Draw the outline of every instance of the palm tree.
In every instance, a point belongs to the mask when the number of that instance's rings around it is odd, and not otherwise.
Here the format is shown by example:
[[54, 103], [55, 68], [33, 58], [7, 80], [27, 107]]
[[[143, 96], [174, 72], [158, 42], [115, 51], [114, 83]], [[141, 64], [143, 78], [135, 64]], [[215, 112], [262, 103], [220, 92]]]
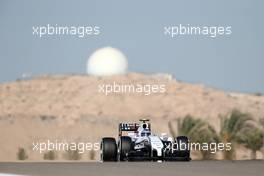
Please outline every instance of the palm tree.
[[223, 143], [232, 143], [232, 147], [230, 151], [224, 151], [224, 159], [235, 159], [235, 147], [237, 141], [238, 143], [238, 134], [242, 129], [246, 128], [250, 123], [248, 122], [252, 121], [252, 117], [249, 114], [245, 113], [241, 113], [241, 112], [237, 110], [233, 110], [229, 116], [225, 117], [221, 117], [221, 123], [220, 136]]
[[256, 159], [256, 152], [262, 148], [263, 144], [263, 130], [257, 127], [250, 127], [243, 129], [238, 133], [237, 138], [238, 136], [238, 141], [239, 143], [244, 145], [244, 146], [252, 151], [251, 155], [251, 159]]
[[[177, 122], [178, 126], [178, 130], [177, 134], [187, 136], [190, 140], [192, 142], [201, 144], [203, 143], [207, 143], [207, 144], [218, 141], [218, 137], [216, 132], [213, 127], [203, 120], [195, 118], [194, 119], [191, 115], [187, 115], [183, 119], [178, 119]], [[202, 158], [203, 159], [211, 159], [214, 157], [213, 156], [210, 150], [201, 150]], [[176, 133], [175, 131], [173, 127], [172, 129], [172, 121], [170, 121], [169, 124], [169, 128], [173, 136], [176, 137]]]

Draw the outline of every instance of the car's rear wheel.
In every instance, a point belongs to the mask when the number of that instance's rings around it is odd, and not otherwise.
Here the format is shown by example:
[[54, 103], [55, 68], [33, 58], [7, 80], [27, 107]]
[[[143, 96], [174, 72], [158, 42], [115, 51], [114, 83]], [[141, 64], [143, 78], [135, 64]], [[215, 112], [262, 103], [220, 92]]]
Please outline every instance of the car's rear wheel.
[[178, 151], [177, 152], [178, 157], [180, 157], [184, 160], [186, 161], [190, 161], [190, 154], [189, 145], [188, 147], [189, 142], [188, 137], [184, 136], [178, 136], [175, 140], [175, 142], [177, 142], [179, 149], [183, 149]]
[[125, 161], [127, 159], [127, 155], [131, 149], [132, 147], [132, 141], [130, 137], [128, 136], [121, 136], [119, 140], [118, 146], [119, 148], [119, 160], [121, 161]]
[[117, 146], [115, 138], [105, 137], [107, 138], [103, 138], [101, 144], [101, 160], [104, 161], [117, 161]]

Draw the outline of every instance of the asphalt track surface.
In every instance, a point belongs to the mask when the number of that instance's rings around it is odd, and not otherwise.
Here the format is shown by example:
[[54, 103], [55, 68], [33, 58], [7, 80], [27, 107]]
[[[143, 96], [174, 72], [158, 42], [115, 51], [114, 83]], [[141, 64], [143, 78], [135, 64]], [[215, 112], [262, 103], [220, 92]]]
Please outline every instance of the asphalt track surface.
[[60, 162], [26, 163], [16, 163], [12, 162], [8, 163], [0, 163], [0, 173], [4, 173], [24, 175], [49, 176], [119, 176], [149, 176], [159, 176], [163, 175], [168, 176], [260, 176], [264, 175], [264, 160], [259, 160], [257, 161], [202, 161], [180, 162], [166, 162], [162, 163], [152, 162], [133, 162], [113, 163], [85, 162]]

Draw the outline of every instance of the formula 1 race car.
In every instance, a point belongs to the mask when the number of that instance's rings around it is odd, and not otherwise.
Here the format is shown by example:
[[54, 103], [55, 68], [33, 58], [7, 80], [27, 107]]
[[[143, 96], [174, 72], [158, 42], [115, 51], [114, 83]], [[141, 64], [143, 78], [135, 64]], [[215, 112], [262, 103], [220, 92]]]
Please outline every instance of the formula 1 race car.
[[[187, 136], [177, 136], [174, 140], [170, 137], [165, 134], [158, 136], [151, 133], [151, 125], [147, 119], [141, 119], [139, 123], [119, 123], [119, 133], [118, 142], [112, 137], [105, 137], [102, 139], [100, 147], [101, 151], [101, 161], [140, 161], [144, 160], [149, 161], [191, 161], [189, 148], [186, 148], [189, 142]], [[179, 145], [184, 145], [185, 147], [184, 149], [180, 148]], [[122, 134], [127, 131], [127, 136]]]

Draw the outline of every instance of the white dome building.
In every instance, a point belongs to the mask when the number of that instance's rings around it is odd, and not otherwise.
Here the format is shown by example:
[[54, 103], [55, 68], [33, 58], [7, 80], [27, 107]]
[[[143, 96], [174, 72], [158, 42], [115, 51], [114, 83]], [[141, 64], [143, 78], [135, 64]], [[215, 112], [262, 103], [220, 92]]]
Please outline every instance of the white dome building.
[[87, 73], [91, 75], [100, 76], [107, 76], [125, 74], [127, 71], [128, 65], [126, 56], [119, 50], [111, 47], [106, 47], [97, 50], [90, 56], [87, 62]]

